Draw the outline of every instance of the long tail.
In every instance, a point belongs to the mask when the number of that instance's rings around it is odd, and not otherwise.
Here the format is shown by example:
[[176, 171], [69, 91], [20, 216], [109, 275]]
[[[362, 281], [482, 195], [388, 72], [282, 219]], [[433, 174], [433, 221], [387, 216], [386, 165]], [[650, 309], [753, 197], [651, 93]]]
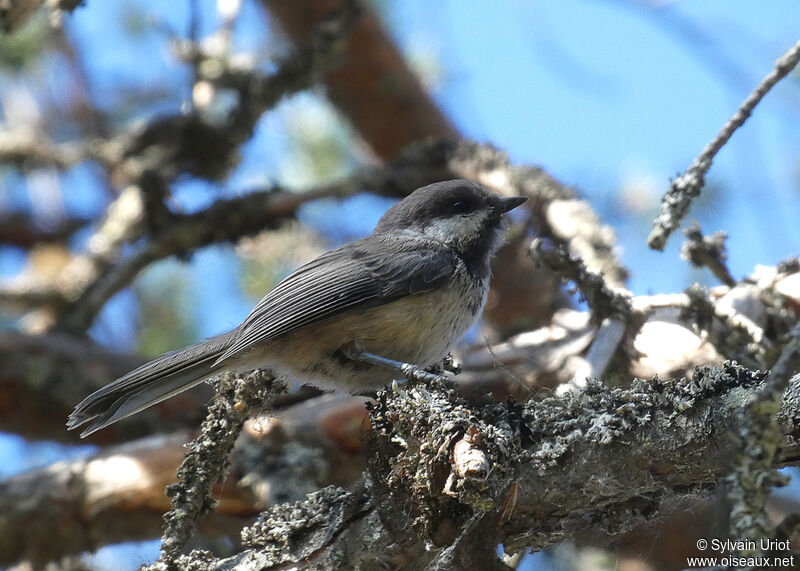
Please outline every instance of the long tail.
[[78, 404], [69, 417], [67, 424], [68, 429], [72, 430], [86, 423], [91, 423], [81, 434], [82, 439], [92, 433], [199, 384], [224, 367], [223, 365], [212, 366], [215, 362], [233, 342], [234, 332], [230, 332], [189, 347], [165, 354], [139, 367], [91, 394]]

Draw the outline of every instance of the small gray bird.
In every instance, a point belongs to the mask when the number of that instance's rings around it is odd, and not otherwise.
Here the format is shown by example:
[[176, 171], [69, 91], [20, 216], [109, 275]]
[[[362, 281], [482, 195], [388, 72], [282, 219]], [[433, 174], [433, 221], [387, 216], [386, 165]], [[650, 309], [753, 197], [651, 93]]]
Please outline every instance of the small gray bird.
[[454, 179], [421, 187], [385, 212], [371, 235], [327, 252], [293, 272], [265, 296], [236, 330], [158, 357], [91, 394], [76, 406], [67, 423], [69, 430], [90, 422], [81, 436], [85, 436], [192, 387], [224, 371], [244, 372], [260, 367], [269, 367], [297, 382], [329, 389], [341, 388], [355, 393], [377, 388], [398, 377], [397, 369], [407, 364], [422, 368], [438, 363], [480, 316], [489, 290], [491, 258], [502, 242], [507, 212], [526, 201], [522, 197], [500, 198], [475, 182]]

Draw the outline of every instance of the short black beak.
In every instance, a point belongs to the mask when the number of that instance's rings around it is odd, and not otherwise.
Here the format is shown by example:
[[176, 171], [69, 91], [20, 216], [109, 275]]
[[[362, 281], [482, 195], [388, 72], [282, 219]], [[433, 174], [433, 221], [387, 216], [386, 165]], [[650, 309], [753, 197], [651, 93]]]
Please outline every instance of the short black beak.
[[506, 213], [527, 201], [527, 197], [510, 197], [508, 198], [501, 198], [496, 208], [499, 213]]

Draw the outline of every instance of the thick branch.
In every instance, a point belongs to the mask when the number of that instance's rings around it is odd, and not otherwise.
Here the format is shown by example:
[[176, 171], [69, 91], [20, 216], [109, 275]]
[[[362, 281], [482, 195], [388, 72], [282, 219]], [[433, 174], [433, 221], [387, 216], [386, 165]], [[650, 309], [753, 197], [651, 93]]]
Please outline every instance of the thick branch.
[[[343, 50], [342, 65], [328, 71], [323, 76], [328, 96], [378, 156], [385, 160], [395, 160], [408, 145], [432, 137], [458, 138], [458, 133], [427, 93], [372, 10], [365, 10], [346, 38]], [[261, 0], [268, 11], [277, 18], [294, 42], [303, 43], [315, 23], [342, 4], [342, 0]]]
[[[417, 496], [410, 498], [395, 497], [389, 504], [406, 505], [428, 500], [420, 491], [418, 484], [424, 482], [436, 502], [445, 501], [444, 506], [433, 505], [421, 515], [461, 513], [458, 504], [465, 502], [477, 510], [469, 518], [478, 516], [492, 506], [505, 505], [499, 516], [504, 525], [519, 507], [519, 494], [525, 489], [516, 480], [534, 480], [551, 468], [556, 471], [547, 477], [553, 486], [569, 470], [591, 470], [588, 466], [606, 461], [606, 454], [613, 458], [620, 473], [614, 476], [614, 493], [624, 497], [623, 490], [630, 484], [635, 497], [642, 483], [626, 472], [635, 472], [626, 463], [632, 463], [658, 481], [653, 495], [659, 498], [691, 489], [691, 481], [700, 489], [726, 468], [722, 460], [730, 449], [729, 443], [714, 436], [731, 432], [719, 423], [730, 416], [733, 430], [742, 417], [726, 411], [726, 407], [742, 411], [752, 399], [755, 390], [730, 387], [724, 397], [718, 391], [723, 380], [735, 382], [731, 372], [717, 377], [701, 370], [691, 383], [640, 382], [627, 391], [604, 389], [593, 383], [587, 392], [527, 405], [524, 410], [513, 406], [468, 404], [446, 391], [444, 395], [418, 388], [394, 396], [381, 406], [395, 407], [385, 411], [376, 425], [378, 430], [391, 430], [385, 437], [393, 442], [407, 441], [409, 450], [440, 450], [438, 458], [418, 459], [413, 457], [401, 459], [402, 467], [392, 471], [399, 487], [418, 491]], [[466, 392], [483, 395], [496, 374], [505, 374], [507, 368], [516, 367], [520, 375], [547, 374], [548, 370], [567, 368], [566, 363], [586, 349], [594, 332], [587, 314], [563, 312], [549, 328], [523, 334], [504, 343], [471, 355], [465, 360], [464, 372], [458, 380], [478, 389], [467, 388]], [[280, 419], [282, 437], [274, 432], [279, 441], [289, 440], [313, 444], [331, 442], [334, 448], [360, 454], [363, 409], [357, 399], [351, 401], [340, 395], [327, 395], [294, 408], [292, 415]], [[270, 491], [278, 498], [297, 497], [295, 493], [278, 492], [275, 483], [276, 472], [274, 460], [264, 460], [264, 453], [245, 448], [234, 453], [237, 474], [245, 473], [249, 487]], [[375, 545], [403, 561], [406, 554], [435, 558], [442, 554], [421, 555], [420, 545], [408, 529], [399, 532], [384, 529], [376, 531], [382, 539]], [[320, 469], [306, 456], [291, 455], [320, 474], [328, 474], [326, 483], [347, 483], [354, 477], [352, 456], [325, 453], [328, 469]], [[687, 295], [635, 298], [631, 300], [635, 312], [648, 316], [658, 309], [688, 306]], [[440, 529], [442, 543], [461, 536], [460, 545], [472, 544], [472, 527], [449, 532], [452, 521], [427, 522], [424, 517], [418, 522], [425, 528]], [[800, 434], [800, 396], [787, 396], [782, 418], [789, 436]], [[785, 274], [776, 272], [774, 276], [757, 280], [791, 298], [799, 297], [794, 273]], [[678, 463], [673, 464], [654, 454], [652, 448], [660, 446], [674, 438]], [[273, 420], [255, 422], [245, 433], [256, 439], [273, 430]], [[487, 462], [493, 477], [516, 473], [506, 491], [483, 476]], [[358, 505], [382, 505], [386, 490], [377, 490], [366, 497], [352, 500]], [[713, 455], [701, 467], [693, 465], [694, 457], [711, 441]], [[342, 411], [319, 414], [331, 403], [340, 399], [349, 402]], [[685, 473], [689, 483], [675, 484], [664, 470]], [[571, 507], [562, 513], [555, 511], [542, 514], [552, 522], [569, 516]], [[363, 515], [364, 525], [371, 526], [380, 515], [369, 508]], [[353, 543], [363, 528], [354, 519], [349, 529]], [[484, 444], [498, 439], [504, 442], [499, 448], [509, 450], [508, 456]], [[766, 291], [752, 290], [754, 301], [776, 297]], [[638, 521], [650, 517], [657, 502], [645, 504], [645, 515], [637, 514]], [[602, 473], [603, 480], [581, 484], [601, 488], [608, 484], [610, 476]], [[672, 339], [656, 332], [653, 341], [661, 345], [673, 343]], [[775, 375], [780, 378], [794, 365], [777, 365]], [[389, 463], [383, 451], [369, 453], [368, 457]], [[698, 411], [710, 416], [708, 426], [703, 425], [705, 418], [695, 419], [691, 415]], [[696, 448], [685, 448], [683, 438], [696, 438]], [[605, 498], [593, 509], [606, 510], [606, 502], [623, 501]], [[501, 541], [494, 524], [486, 537]], [[413, 465], [431, 466], [432, 473], [412, 469]], [[677, 365], [673, 360], [659, 366], [665, 371]], [[591, 498], [580, 498], [588, 515]], [[297, 479], [277, 476], [278, 481], [294, 484]], [[541, 458], [548, 449], [556, 456], [546, 461]], [[449, 444], [426, 441], [428, 437], [446, 440]], [[786, 264], [784, 270], [796, 273], [796, 265]], [[249, 553], [257, 561], [264, 562], [264, 555]], [[573, 445], [582, 447], [580, 454], [572, 455]], [[384, 482], [392, 478], [374, 476], [373, 481]], [[692, 480], [699, 474], [706, 474], [707, 480]], [[484, 518], [480, 517], [475, 529], [482, 529]], [[739, 378], [743, 385], [748, 377], [742, 372]], [[535, 476], [527, 463], [536, 463]], [[641, 463], [652, 456], [654, 465]], [[485, 399], [472, 397], [474, 402], [485, 403]], [[695, 431], [701, 429], [710, 431], [698, 436]], [[788, 394], [800, 393], [793, 385]], [[504, 426], [514, 433], [510, 435], [502, 432]], [[541, 498], [533, 498], [532, 504], [541, 503]], [[457, 557], [459, 549], [446, 557]], [[670, 423], [674, 424], [671, 432], [665, 428]], [[409, 520], [405, 514], [396, 521]], [[666, 449], [662, 454], [666, 457], [672, 452]], [[553, 503], [563, 502], [561, 498], [554, 498]]]
[[[304, 513], [286, 533], [275, 535], [273, 526], [255, 526], [244, 535], [254, 548], [225, 561], [194, 554], [182, 560], [185, 565], [196, 557], [214, 569], [268, 569], [284, 564], [353, 566], [368, 557], [407, 569], [424, 569], [442, 555], [486, 560], [501, 541], [507, 552], [528, 548], [539, 549], [584, 531], [588, 522], [614, 536], [658, 516], [662, 504], [669, 504], [678, 495], [710, 496], [735, 442], [724, 437], [740, 425], [740, 413], [755, 397], [766, 376], [728, 363], [720, 368], [698, 368], [692, 381], [637, 381], [629, 388], [607, 388], [591, 382], [585, 391], [519, 406], [494, 404], [473, 408], [442, 386], [383, 393], [371, 415], [376, 430], [367, 485], [348, 494], [336, 490], [312, 497], [287, 512], [285, 506], [262, 514], [262, 520], [277, 525], [290, 514]], [[491, 469], [468, 473], [454, 468], [454, 454], [465, 435]], [[478, 528], [485, 537], [464, 542]], [[797, 417], [800, 411], [784, 411], [784, 417]]]
[[[21, 435], [27, 438], [75, 442], [76, 435], [65, 430], [64, 424], [69, 413], [77, 402], [93, 391], [142, 363], [141, 358], [111, 352], [88, 340], [65, 334], [54, 333], [35, 336], [8, 331], [0, 334], [0, 430]], [[123, 426], [98, 433], [90, 442], [117, 442], [157, 431], [173, 430], [197, 421], [203, 398], [197, 391], [190, 391], [137, 416]]]
[[[10, 478], [0, 483], [0, 562], [3, 567], [27, 559], [37, 568], [66, 555], [95, 549], [99, 546], [122, 541], [143, 540], [157, 536], [168, 502], [163, 489], [173, 478], [188, 433], [179, 433], [168, 437], [156, 436], [128, 445], [112, 448], [91, 459], [59, 462], [48, 467]], [[201, 532], [213, 535], [235, 534], [247, 520], [248, 508], [244, 497], [226, 496], [220, 509], [200, 528]]]

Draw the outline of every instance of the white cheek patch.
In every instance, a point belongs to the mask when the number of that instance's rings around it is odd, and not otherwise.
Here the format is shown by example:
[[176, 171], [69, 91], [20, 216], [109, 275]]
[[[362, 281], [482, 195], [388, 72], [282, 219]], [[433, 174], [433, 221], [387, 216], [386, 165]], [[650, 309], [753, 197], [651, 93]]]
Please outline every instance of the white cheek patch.
[[487, 212], [475, 213], [469, 216], [462, 216], [450, 218], [443, 218], [437, 219], [424, 228], [423, 233], [429, 238], [449, 244], [457, 243], [469, 237], [477, 235], [481, 230], [489, 213]]

